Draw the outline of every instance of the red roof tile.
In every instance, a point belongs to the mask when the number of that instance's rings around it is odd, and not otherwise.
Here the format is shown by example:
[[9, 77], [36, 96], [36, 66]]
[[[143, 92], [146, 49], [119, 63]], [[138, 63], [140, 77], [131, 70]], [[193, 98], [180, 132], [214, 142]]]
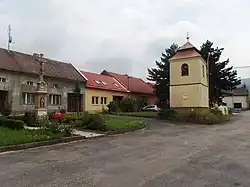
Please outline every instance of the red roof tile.
[[121, 74], [110, 72], [108, 72], [104, 70], [101, 74], [106, 75], [113, 77], [126, 87], [129, 91], [135, 93], [149, 94], [153, 94], [154, 90], [152, 86], [146, 83], [146, 82], [139, 78], [131, 77], [126, 74], [123, 75]]
[[182, 47], [180, 47], [175, 55], [176, 56], [174, 56], [169, 60], [173, 60], [186, 58], [195, 57], [199, 57], [201, 56], [198, 50], [199, 49], [197, 49], [189, 42], [185, 43]]
[[[1, 48], [0, 49], [0, 69], [19, 72], [29, 73], [38, 75], [40, 71], [40, 66], [39, 62], [36, 61], [33, 55], [26, 54], [14, 51], [9, 51], [5, 49]], [[49, 59], [45, 59], [48, 61], [44, 63], [44, 74], [45, 76], [61, 78], [72, 80], [76, 80], [85, 81], [85, 80], [78, 71], [74, 67], [72, 64], [68, 63], [61, 62]]]
[[128, 92], [126, 93], [130, 92], [121, 84], [114, 78], [110, 76], [94, 73], [83, 71], [80, 72], [88, 79], [87, 82], [87, 88], [101, 89], [106, 90], [122, 92]]

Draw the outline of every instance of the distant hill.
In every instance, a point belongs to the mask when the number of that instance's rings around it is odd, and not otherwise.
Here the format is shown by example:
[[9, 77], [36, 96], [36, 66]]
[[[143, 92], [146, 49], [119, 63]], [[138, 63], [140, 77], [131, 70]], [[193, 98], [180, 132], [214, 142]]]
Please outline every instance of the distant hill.
[[250, 89], [250, 78], [244, 78], [246, 79], [242, 79], [241, 82], [241, 86], [245, 84], [247, 87], [249, 91]]

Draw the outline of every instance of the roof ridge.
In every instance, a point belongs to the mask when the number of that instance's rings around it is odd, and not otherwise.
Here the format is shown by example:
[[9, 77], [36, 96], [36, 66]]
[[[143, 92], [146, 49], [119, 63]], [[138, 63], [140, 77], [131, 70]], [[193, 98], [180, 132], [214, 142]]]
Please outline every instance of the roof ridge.
[[[8, 53], [12, 53], [10, 52], [16, 53], [21, 55], [25, 55], [27, 56], [34, 57], [32, 56], [36, 53], [30, 54], [31, 53], [22, 52], [14, 50], [9, 50], [9, 51], [6, 49], [2, 47], [0, 47], [0, 49], [1, 49], [7, 52]], [[51, 62], [61, 63], [66, 64], [72, 64], [70, 62], [66, 62], [53, 59], [45, 57], [42, 57], [42, 58], [50, 61]]]

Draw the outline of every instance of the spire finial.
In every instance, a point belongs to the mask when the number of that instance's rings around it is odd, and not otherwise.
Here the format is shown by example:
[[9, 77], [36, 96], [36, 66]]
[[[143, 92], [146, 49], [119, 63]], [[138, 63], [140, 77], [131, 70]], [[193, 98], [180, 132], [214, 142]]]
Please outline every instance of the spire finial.
[[190, 36], [188, 31], [187, 33], [187, 38], [186, 36], [187, 42], [189, 42]]

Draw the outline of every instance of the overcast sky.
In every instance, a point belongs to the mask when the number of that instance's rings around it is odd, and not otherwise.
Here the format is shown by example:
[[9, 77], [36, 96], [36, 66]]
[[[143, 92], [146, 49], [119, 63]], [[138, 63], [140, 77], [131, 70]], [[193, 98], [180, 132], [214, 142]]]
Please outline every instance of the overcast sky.
[[[249, 53], [250, 45], [250, 25], [247, 20], [250, 16], [250, 0], [214, 0], [204, 1], [198, 0], [0, 0], [0, 47], [7, 47], [7, 33], [8, 23], [12, 26], [12, 35], [14, 43], [11, 49], [29, 53], [44, 53], [46, 57], [66, 61], [72, 63], [81, 69], [100, 73], [104, 69], [121, 73], [125, 73], [145, 79], [147, 75], [147, 69], [155, 65], [154, 61], [159, 59], [162, 52], [174, 42], [180, 45], [185, 43], [186, 32], [190, 32], [191, 41], [198, 49], [204, 41], [208, 39], [213, 42], [217, 46], [226, 48], [223, 57], [230, 58], [231, 65], [238, 66], [250, 65], [250, 57]], [[244, 72], [239, 75], [245, 77], [250, 73]]]

